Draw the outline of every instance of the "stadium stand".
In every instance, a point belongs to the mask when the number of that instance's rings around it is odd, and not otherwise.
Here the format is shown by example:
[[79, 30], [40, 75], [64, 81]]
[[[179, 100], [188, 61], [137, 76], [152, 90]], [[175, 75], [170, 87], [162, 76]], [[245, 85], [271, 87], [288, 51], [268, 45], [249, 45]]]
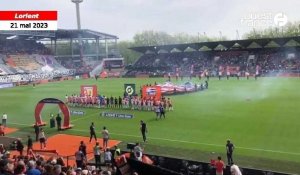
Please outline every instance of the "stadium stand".
[[[16, 156], [12, 157], [6, 146], [2, 144], [0, 146], [0, 174], [16, 174], [27, 166], [28, 170], [37, 169], [42, 174], [47, 174], [52, 175], [54, 170], [59, 174], [82, 174], [86, 175], [91, 174], [97, 174], [101, 175], [108, 174], [117, 174], [115, 175], [127, 174], [154, 175], [152, 174], [173, 175], [181, 174], [184, 175], [215, 175], [215, 167], [209, 163], [192, 161], [153, 155], [146, 155], [152, 160], [152, 164], [147, 163], [131, 158], [127, 158], [121, 166], [117, 164], [117, 168], [113, 166], [109, 168], [103, 163], [101, 162], [101, 169], [96, 169], [94, 161], [88, 163], [84, 163], [81, 168], [68, 164], [68, 160], [74, 159], [75, 155], [65, 156], [61, 156], [58, 154], [47, 154], [52, 156], [46, 156], [46, 154], [40, 154], [37, 151], [27, 157], [24, 149], [24, 156]], [[279, 175], [290, 175], [286, 173], [276, 172], [266, 170], [262, 170], [250, 168], [241, 168], [242, 173], [245, 175], [264, 175], [268, 174]], [[230, 166], [226, 166], [223, 175], [231, 175]], [[130, 152], [122, 151], [121, 155], [123, 155]], [[114, 150], [110, 151], [114, 154]], [[59, 171], [56, 171], [58, 167]]]
[[2, 70], [2, 78], [1, 76], [2, 81], [8, 81], [10, 78], [9, 82], [27, 81], [38, 80], [45, 78], [50, 79], [57, 76], [65, 76], [72, 75], [74, 71], [66, 69], [62, 66], [55, 60], [54, 56], [49, 55], [29, 54], [24, 54], [10, 55], [1, 55], [2, 61], [0, 65], [0, 69]]
[[24, 54], [25, 55], [22, 54], [18, 55], [10, 55], [8, 56], [8, 60], [10, 60], [10, 62], [14, 63], [14, 66], [10, 65], [13, 67], [18, 67], [25, 70], [29, 72], [33, 72], [36, 71], [41, 68], [41, 65], [37, 63], [34, 59], [32, 59], [30, 55]]
[[[105, 57], [110, 57], [118, 53], [116, 50], [116, 44], [118, 37], [116, 36], [86, 29], [80, 31], [76, 30], [68, 30], [60, 29], [56, 31], [0, 31], [0, 75], [8, 77], [2, 77], [2, 79], [14, 78], [9, 81], [17, 81], [19, 76], [10, 76], [16, 74], [31, 74], [29, 75], [20, 75], [25, 77], [21, 80], [27, 80], [46, 77], [50, 79], [56, 76], [60, 77], [74, 75], [82, 75], [86, 76], [101, 63], [101, 59]], [[59, 54], [58, 51], [56, 42], [65, 41], [71, 42], [72, 47], [69, 51], [63, 52], [64, 55]], [[72, 42], [73, 38], [75, 41], [80, 33], [83, 40], [85, 41], [82, 48], [80, 48], [78, 42]], [[43, 43], [47, 43], [47, 47], [43, 44]], [[42, 76], [37, 75], [42, 73]]]
[[0, 37], [0, 53], [13, 54], [25, 53], [29, 54], [36, 53], [43, 54], [50, 53], [52, 52], [41, 43], [37, 42], [34, 40], [29, 40], [19, 39], [16, 35], [16, 38], [12, 39], [6, 39], [6, 37], [2, 37], [4, 36]]
[[163, 76], [170, 73], [173, 76], [178, 73], [182, 76], [195, 76], [201, 74], [204, 72], [209, 72], [210, 76], [216, 76], [221, 71], [224, 76], [228, 70], [234, 77], [239, 71], [243, 77], [246, 71], [253, 75], [259, 68], [259, 72], [262, 76], [287, 75], [295, 75], [299, 76], [300, 67], [299, 62], [300, 53], [299, 44], [290, 44], [296, 41], [299, 41], [300, 37], [287, 37], [285, 38], [273, 38], [241, 40], [207, 42], [198, 43], [153, 46], [145, 46], [130, 48], [133, 50], [144, 54], [126, 71], [126, 76], [137, 76], [141, 74], [152, 76]]
[[[184, 76], [189, 76], [192, 70], [193, 77], [207, 70], [210, 72], [211, 76], [216, 76], [219, 71], [222, 71], [224, 76], [226, 72], [225, 69], [237, 67], [239, 71], [243, 72], [248, 71], [252, 74], [255, 74], [256, 66], [260, 67], [260, 71], [262, 75], [277, 74], [275, 73], [286, 72], [291, 73], [299, 71], [300, 65], [300, 61], [299, 57], [300, 53], [298, 50], [292, 51], [268, 49], [260, 51], [259, 50], [253, 51], [232, 51], [196, 52], [187, 52], [151, 54], [143, 54], [126, 74], [128, 76], [132, 76], [140, 74], [148, 74], [152, 76], [158, 75], [162, 76], [168, 73], [174, 75], [179, 71]], [[232, 76], [236, 74], [236, 71], [231, 71]]]

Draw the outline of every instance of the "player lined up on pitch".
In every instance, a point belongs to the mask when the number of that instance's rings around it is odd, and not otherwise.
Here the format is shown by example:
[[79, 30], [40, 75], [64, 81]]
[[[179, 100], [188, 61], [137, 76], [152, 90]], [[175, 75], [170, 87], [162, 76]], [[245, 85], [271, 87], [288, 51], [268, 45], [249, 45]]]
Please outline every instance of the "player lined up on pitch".
[[161, 105], [163, 106], [165, 110], [171, 111], [175, 108], [173, 108], [173, 104], [170, 98], [167, 98], [163, 97], [159, 100], [151, 99], [145, 99], [135, 96], [128, 96], [121, 98], [120, 96], [118, 97], [108, 97], [99, 95], [98, 97], [86, 96], [82, 96], [74, 94], [70, 96], [66, 95], [66, 100], [67, 104], [73, 107], [93, 107], [104, 108], [125, 109], [137, 110], [150, 111], [155, 111], [156, 107]]

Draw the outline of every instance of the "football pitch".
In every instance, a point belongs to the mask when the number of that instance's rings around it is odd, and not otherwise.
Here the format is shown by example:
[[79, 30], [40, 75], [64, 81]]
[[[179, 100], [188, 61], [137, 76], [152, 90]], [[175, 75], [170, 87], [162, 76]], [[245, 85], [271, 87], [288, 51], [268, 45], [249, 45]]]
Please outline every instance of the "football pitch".
[[[89, 123], [94, 122], [98, 137], [103, 126], [106, 126], [111, 134], [111, 139], [122, 140], [124, 150], [127, 142], [141, 142], [142, 138], [139, 129], [139, 121], [144, 120], [148, 127], [148, 142], [142, 144], [148, 153], [208, 162], [211, 157], [220, 155], [226, 160], [225, 144], [227, 139], [231, 139], [236, 148], [233, 157], [235, 162], [240, 166], [274, 170], [283, 172], [300, 173], [300, 89], [300, 78], [259, 78], [256, 82], [253, 78], [249, 80], [232, 78], [228, 80], [211, 78], [209, 82], [209, 89], [202, 91], [180, 95], [170, 96], [175, 110], [166, 113], [166, 119], [156, 121], [154, 112], [113, 109], [83, 108], [76, 108], [70, 107], [71, 110], [84, 111], [85, 116], [72, 116], [71, 121], [73, 128], [62, 132], [69, 134], [89, 136]], [[34, 110], [38, 101], [44, 98], [58, 98], [65, 101], [65, 95], [80, 94], [80, 85], [97, 85], [99, 93], [108, 96], [123, 96], [125, 83], [135, 83], [138, 91], [142, 84], [164, 83], [165, 79], [150, 78], [146, 79], [130, 78], [121, 78], [119, 79], [101, 79], [97, 81], [93, 79], [85, 80], [75, 80], [42, 84], [35, 86], [25, 86], [0, 90], [0, 113], [8, 113], [8, 126], [19, 128], [19, 131], [9, 135], [24, 138], [24, 143], [28, 134], [33, 134]], [[133, 119], [106, 118], [99, 115], [103, 110], [135, 115]], [[59, 110], [57, 105], [45, 105], [41, 115], [45, 122], [49, 123], [50, 113], [56, 114]], [[47, 136], [58, 133], [54, 128], [50, 129], [48, 125], [44, 127]], [[174, 83], [183, 83], [189, 80], [185, 79]], [[199, 79], [195, 78], [191, 81], [199, 83]], [[215, 152], [214, 156], [211, 152]]]

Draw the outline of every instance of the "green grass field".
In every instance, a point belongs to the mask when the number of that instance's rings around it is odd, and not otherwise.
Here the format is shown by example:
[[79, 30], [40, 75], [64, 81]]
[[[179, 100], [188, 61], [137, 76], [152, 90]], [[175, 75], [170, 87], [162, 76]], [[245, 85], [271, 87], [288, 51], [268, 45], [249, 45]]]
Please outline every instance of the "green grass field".
[[[123, 110], [114, 110], [120, 112], [134, 114], [134, 119], [116, 119], [99, 117], [100, 112], [110, 110], [104, 109], [80, 109], [86, 112], [85, 117], [74, 116], [71, 123], [75, 125], [73, 129], [62, 132], [79, 135], [89, 135], [89, 125], [93, 121], [99, 133], [103, 126], [107, 127], [111, 134], [111, 138], [123, 141], [123, 146], [128, 142], [142, 141], [141, 135], [139, 131], [139, 120], [145, 120], [148, 126], [148, 135], [149, 141], [143, 145], [148, 153], [174, 157], [186, 158], [192, 160], [209, 161], [212, 152], [216, 152], [215, 156], [220, 155], [225, 159], [225, 145], [228, 138], [232, 140], [236, 147], [234, 154], [234, 162], [243, 167], [252, 167], [294, 173], [300, 173], [300, 141], [299, 137], [300, 131], [300, 78], [261, 78], [256, 81], [243, 79], [239, 81], [235, 79], [220, 81], [216, 79], [209, 80], [209, 90], [182, 95], [171, 96], [175, 110], [166, 114], [167, 119], [156, 121], [154, 112]], [[0, 113], [6, 112], [8, 116], [8, 122], [9, 126], [20, 128], [18, 132], [12, 134], [9, 136], [25, 137], [29, 133], [33, 133], [31, 126], [34, 121], [34, 109], [37, 102], [43, 98], [52, 97], [64, 100], [66, 94], [80, 93], [80, 85], [89, 85], [96, 84], [100, 94], [122, 96], [124, 83], [135, 83], [137, 87], [145, 83], [163, 82], [165, 79], [105, 79], [101, 80], [78, 80], [59, 82], [39, 85], [34, 88], [30, 86], [18, 87], [0, 90]], [[58, 105], [46, 105], [42, 113], [44, 121], [49, 122], [49, 112], [58, 113]], [[47, 135], [55, 134], [56, 130], [45, 126]]]

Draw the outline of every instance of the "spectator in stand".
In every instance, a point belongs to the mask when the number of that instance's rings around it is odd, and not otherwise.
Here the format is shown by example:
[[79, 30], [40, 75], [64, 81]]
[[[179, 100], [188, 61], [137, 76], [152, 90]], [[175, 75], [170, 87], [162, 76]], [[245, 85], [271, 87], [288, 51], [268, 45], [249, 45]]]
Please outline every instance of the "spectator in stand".
[[58, 157], [57, 160], [57, 164], [58, 164], [64, 167], [65, 165], [65, 164], [62, 157]]
[[101, 156], [101, 147], [99, 146], [99, 142], [96, 142], [96, 144], [93, 149], [94, 154], [95, 164], [96, 168], [99, 168], [100, 170]]
[[31, 135], [28, 135], [27, 146], [27, 156], [31, 155], [32, 153], [33, 145], [33, 141], [31, 137], [29, 136]]
[[112, 154], [110, 150], [110, 148], [106, 148], [105, 152], [104, 153], [104, 159], [107, 169], [108, 171], [110, 167], [111, 167], [112, 159]]
[[42, 174], [46, 174], [46, 165], [44, 165], [44, 163], [42, 159], [41, 158], [37, 158], [36, 163], [36, 169], [41, 170], [39, 171], [44, 173]]
[[26, 173], [26, 175], [41, 175], [41, 172], [37, 169], [36, 168], [36, 162], [32, 160], [31, 159], [28, 163], [28, 169]]
[[210, 174], [214, 174], [215, 172], [215, 166], [216, 168], [215, 163], [216, 165], [215, 153], [213, 152], [211, 152], [211, 157], [209, 166], [210, 168]]
[[0, 144], [0, 154], [3, 155], [6, 151], [6, 150], [3, 144]]
[[[42, 166], [38, 166], [37, 167], [37, 169], [40, 169], [38, 170], [43, 171], [44, 169], [43, 175], [52, 175], [52, 174], [54, 170], [54, 169], [53, 165], [49, 164], [45, 164], [42, 168]], [[37, 164], [38, 165], [38, 163], [41, 164], [41, 161], [37, 161]]]
[[115, 146], [115, 150], [113, 156], [113, 162], [114, 166], [116, 162], [116, 158], [121, 155], [121, 150], [116, 144]]
[[61, 165], [56, 164], [55, 166], [54, 164], [54, 168], [53, 175], [61, 175], [62, 171], [62, 169]]
[[77, 167], [75, 171], [76, 172], [71, 172], [71, 175], [82, 175], [82, 168], [78, 167]]
[[232, 175], [242, 175], [242, 174], [238, 166], [234, 164], [232, 164], [230, 168], [231, 174]]
[[17, 150], [20, 154], [20, 156], [23, 156], [23, 151], [24, 147], [23, 143], [22, 143], [20, 138], [18, 138], [16, 142], [16, 146]]
[[78, 150], [78, 151], [75, 152], [75, 156], [76, 164], [77, 168], [82, 168], [83, 166], [84, 160], [85, 162], [85, 157], [80, 147]]
[[136, 146], [135, 146], [133, 151], [135, 159], [141, 161], [142, 161], [143, 151], [143, 150], [138, 142], [137, 144], [136, 142]]
[[18, 162], [16, 166], [15, 165], [14, 174], [17, 175], [25, 175], [26, 171], [26, 167], [24, 163], [25, 162], [20, 162], [22, 161]]
[[216, 171], [216, 175], [223, 175], [223, 169], [225, 169], [225, 165], [221, 158], [221, 156], [218, 156], [218, 159], [215, 163]]
[[14, 162], [8, 159], [4, 159], [0, 160], [0, 174], [7, 175], [13, 175], [14, 173]]
[[83, 153], [86, 158], [87, 155], [87, 151], [86, 150], [87, 148], [83, 140], [82, 142], [81, 140], [79, 148]]

